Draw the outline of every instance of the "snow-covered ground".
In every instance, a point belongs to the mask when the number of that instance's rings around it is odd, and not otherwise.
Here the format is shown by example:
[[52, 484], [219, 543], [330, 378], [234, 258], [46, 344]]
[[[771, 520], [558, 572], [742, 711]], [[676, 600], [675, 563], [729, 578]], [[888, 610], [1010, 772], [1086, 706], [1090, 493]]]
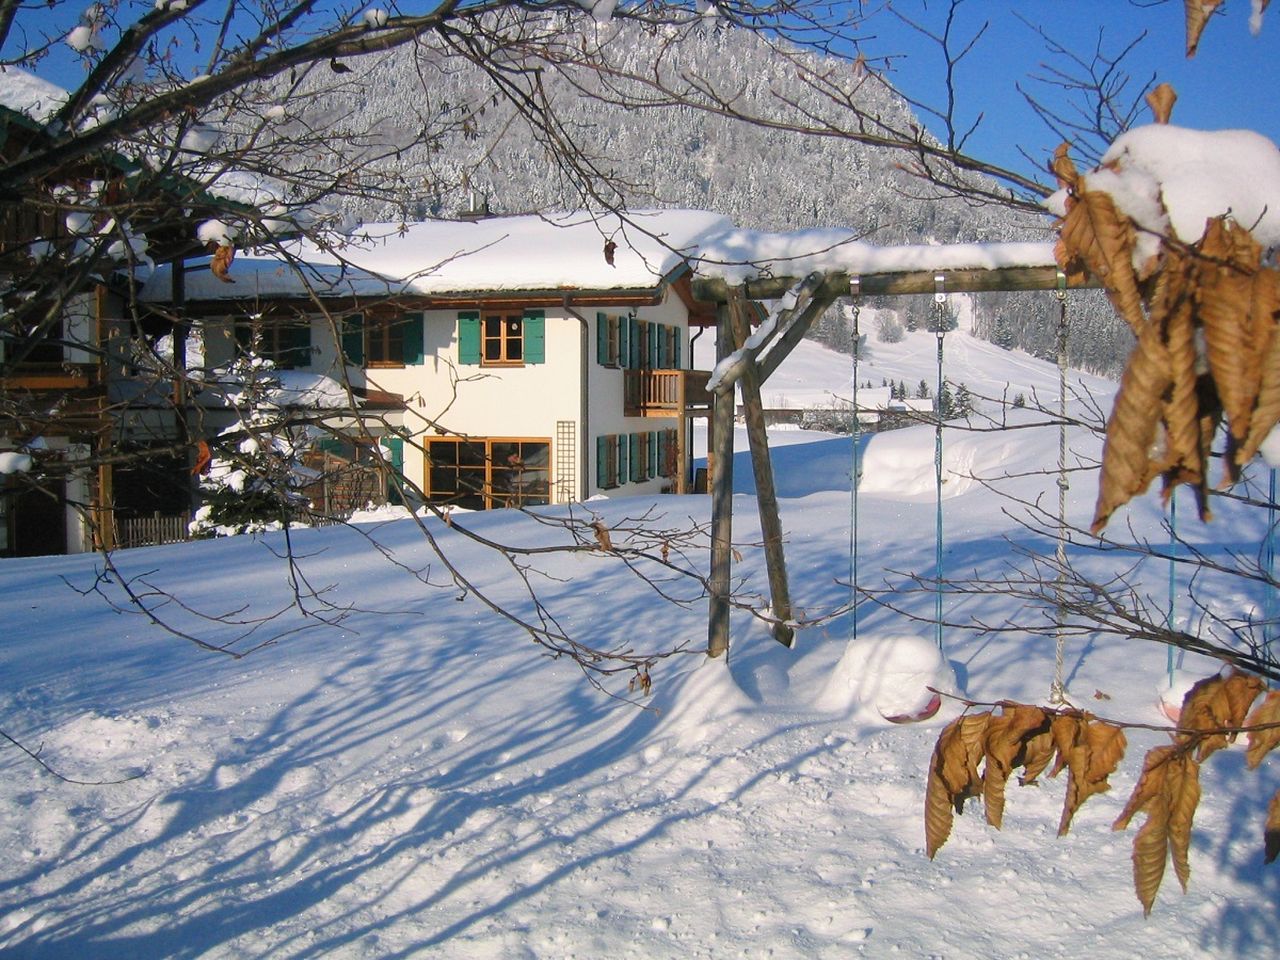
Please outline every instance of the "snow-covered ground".
[[[1278, 779], [1274, 761], [1259, 774], [1245, 772], [1239, 747], [1208, 762], [1185, 897], [1169, 875], [1149, 921], [1131, 891], [1130, 832], [1110, 831], [1156, 732], [1135, 731], [1112, 791], [1086, 803], [1067, 838], [1054, 838], [1065, 783], [1011, 789], [1002, 833], [969, 809], [934, 862], [925, 857], [922, 818], [926, 766], [940, 727], [960, 709], [948, 702], [931, 722], [896, 726], [881, 719], [876, 655], [932, 632], [885, 608], [864, 607], [853, 649], [847, 617], [801, 631], [794, 652], [773, 643], [764, 624], [736, 612], [729, 664], [692, 653], [656, 664], [644, 709], [604, 696], [458, 589], [423, 585], [444, 579], [411, 522], [294, 532], [300, 570], [346, 618], [306, 630], [291, 611], [260, 625], [256, 637], [280, 640], [239, 661], [203, 652], [89, 592], [101, 562], [90, 556], [0, 562], [0, 713], [4, 727], [67, 775], [88, 781], [145, 774], [120, 785], [78, 786], [51, 779], [9, 745], [0, 755], [0, 954], [26, 958], [278, 957], [711, 957], [1182, 958], [1270, 956], [1280, 934], [1280, 871], [1262, 867], [1262, 820]], [[1057, 497], [1053, 479], [1027, 469], [1057, 462], [1055, 428], [947, 435], [946, 563], [949, 574], [995, 575], [1018, 559], [1009, 544], [1049, 549], [1010, 518], [1011, 507], [975, 475], [1020, 498]], [[792, 430], [774, 435], [794, 601], [809, 616], [836, 609], [848, 598], [850, 441]], [[934, 568], [933, 430], [918, 428], [875, 437], [866, 449], [859, 512], [860, 583]], [[705, 602], [674, 606], [603, 556], [538, 559], [552, 576], [537, 581], [563, 626], [591, 640], [642, 648], [705, 643]], [[123, 575], [177, 594], [190, 609], [247, 619], [287, 608], [291, 591], [278, 534], [120, 552]], [[1064, 672], [1073, 701], [1112, 718], [1157, 724], [1166, 650], [1098, 637], [1068, 646]], [[975, 699], [1045, 700], [1054, 671], [1053, 644], [1014, 631], [982, 637], [949, 630], [944, 645], [956, 688]], [[954, 337], [955, 380], [1057, 387], [1051, 367]], [[706, 497], [600, 500], [588, 505], [615, 531], [650, 508], [670, 527], [708, 519]], [[432, 523], [455, 562], [517, 607], [519, 594], [491, 553]], [[1260, 523], [1225, 506], [1211, 526], [1192, 530], [1207, 551], [1258, 549]], [[806, 346], [777, 382], [838, 391], [847, 359]], [[1043, 617], [996, 592], [946, 601], [949, 619], [1025, 622]], [[765, 591], [754, 498], [736, 497], [735, 531], [748, 591]], [[554, 529], [497, 511], [464, 517], [486, 536], [549, 543]], [[867, 377], [918, 378], [912, 342], [874, 347]], [[1147, 496], [1111, 523], [1156, 532], [1159, 506]], [[1086, 523], [1095, 493], [1091, 475], [1072, 476], [1071, 517]], [[1201, 593], [1237, 615], [1260, 601], [1231, 587]], [[206, 636], [217, 632], [171, 602], [157, 613]], [[1158, 598], [1167, 587], [1166, 565], [1138, 571]], [[1128, 560], [1081, 554], [1079, 561], [1099, 574]], [[927, 616], [933, 597], [902, 594], [900, 603]], [[102, 594], [119, 601], [119, 575], [97, 581]], [[1096, 455], [1096, 441], [1072, 434], [1078, 452]], [[747, 491], [751, 472], [743, 453], [735, 472]], [[1185, 668], [1209, 674], [1217, 665], [1187, 658]], [[1190, 615], [1184, 582], [1176, 614]]]

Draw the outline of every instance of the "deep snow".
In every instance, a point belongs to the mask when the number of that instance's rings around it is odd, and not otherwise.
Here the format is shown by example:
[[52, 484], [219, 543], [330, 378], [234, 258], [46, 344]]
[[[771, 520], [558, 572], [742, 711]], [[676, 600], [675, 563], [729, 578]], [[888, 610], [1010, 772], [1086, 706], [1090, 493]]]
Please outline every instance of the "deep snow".
[[[409, 521], [293, 532], [300, 568], [346, 618], [307, 630], [291, 611], [260, 625], [249, 643], [278, 635], [280, 641], [238, 661], [204, 653], [90, 592], [100, 560], [80, 557], [0, 561], [0, 718], [66, 775], [92, 780], [146, 773], [124, 784], [83, 787], [52, 780], [10, 746], [0, 756], [0, 952], [13, 957], [734, 957], [1264, 957], [1280, 935], [1280, 872], [1261, 866], [1261, 822], [1277, 780], [1274, 760], [1259, 774], [1245, 772], [1239, 747], [1209, 762], [1195, 832], [1189, 895], [1169, 876], [1149, 921], [1130, 890], [1129, 833], [1110, 831], [1156, 732], [1135, 732], [1112, 792], [1089, 800], [1066, 839], [1054, 838], [1064, 783], [1011, 789], [1002, 833], [969, 809], [933, 863], [922, 854], [924, 774], [933, 742], [955, 704], [927, 723], [899, 726], [882, 720], [867, 668], [894, 637], [931, 637], [931, 629], [883, 608], [863, 607], [852, 652], [847, 617], [801, 631], [795, 652], [773, 643], [764, 624], [736, 612], [729, 665], [691, 653], [654, 666], [654, 691], [642, 710], [595, 692], [571, 664], [539, 657], [537, 648], [473, 600], [415, 577], [432, 559]], [[1004, 433], [947, 432], [946, 569], [990, 575], [1019, 560], [1009, 544], [1049, 549], [1009, 517], [1019, 513], [974, 475], [1025, 499], [1057, 489], [1026, 467], [1056, 463], [1057, 430], [1028, 428]], [[792, 430], [774, 434], [794, 603], [809, 616], [838, 608], [849, 596], [849, 439]], [[870, 441], [859, 508], [860, 583], [880, 583], [897, 571], [932, 572], [934, 516], [931, 487], [933, 430], [916, 427]], [[705, 643], [705, 601], [672, 606], [603, 556], [540, 559], [550, 576], [538, 582], [565, 627], [590, 639], [646, 648]], [[289, 604], [279, 534], [119, 552], [125, 574], [176, 593], [194, 610], [265, 616]], [[1156, 723], [1166, 650], [1098, 637], [1068, 647], [1064, 673], [1074, 701], [1111, 718]], [[1053, 673], [1053, 645], [1017, 632], [985, 637], [948, 630], [944, 650], [958, 688], [975, 699], [1045, 699]], [[949, 334], [950, 357], [983, 358], [954, 379], [1057, 384], [1052, 368]], [[708, 519], [706, 497], [597, 500], [588, 505], [613, 529], [653, 507], [666, 527]], [[1189, 530], [1210, 551], [1258, 549], [1260, 522], [1225, 505], [1212, 525]], [[522, 603], [494, 556], [432, 522], [456, 562], [502, 597]], [[748, 592], [765, 590], [753, 497], [735, 497], [735, 530]], [[995, 592], [947, 601], [948, 617], [1030, 621], [1043, 617]], [[920, 333], [874, 351], [863, 376], [921, 377], [911, 360], [933, 337]], [[808, 344], [783, 372], [840, 391], [848, 360]], [[486, 535], [542, 543], [554, 533], [525, 517], [496, 512], [463, 517]], [[1148, 495], [1111, 524], [1158, 534], [1159, 505]], [[1201, 596], [1238, 615], [1261, 598], [1205, 582]], [[1072, 517], [1088, 520], [1093, 478], [1075, 474], [1069, 494]], [[205, 635], [218, 633], [171, 603], [156, 612]], [[1167, 585], [1167, 566], [1151, 563], [1138, 572], [1158, 599]], [[1080, 554], [1079, 561], [1100, 575], [1128, 559]], [[927, 616], [933, 597], [901, 594], [900, 603]], [[1082, 456], [1097, 455], [1096, 441], [1074, 432], [1070, 444]], [[735, 471], [744, 492], [752, 474], [741, 453]], [[1186, 670], [1210, 673], [1215, 666], [1187, 657]], [[1182, 581], [1176, 615], [1191, 612]], [[119, 599], [114, 575], [100, 589]]]

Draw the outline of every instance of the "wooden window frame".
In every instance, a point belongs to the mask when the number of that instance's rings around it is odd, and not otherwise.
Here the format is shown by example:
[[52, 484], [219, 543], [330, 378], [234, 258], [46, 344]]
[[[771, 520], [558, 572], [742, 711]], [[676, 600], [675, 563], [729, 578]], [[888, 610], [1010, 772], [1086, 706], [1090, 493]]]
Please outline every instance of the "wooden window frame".
[[[525, 347], [524, 329], [526, 317], [523, 312], [518, 314], [510, 313], [482, 313], [480, 335], [480, 355], [481, 367], [519, 367], [525, 365], [524, 353]], [[496, 321], [498, 325], [498, 333], [495, 337], [489, 333], [490, 321]], [[489, 357], [489, 348], [491, 343], [497, 344], [497, 357]], [[519, 347], [519, 357], [511, 357], [512, 348], [518, 341]], [[511, 324], [518, 327], [518, 332], [513, 334], [510, 329]]]
[[[431, 481], [432, 460], [431, 447], [448, 445], [484, 447], [479, 464], [458, 465], [459, 476], [464, 468], [474, 475], [482, 475], [480, 486], [468, 494], [482, 499], [485, 509], [547, 505], [551, 503], [553, 443], [549, 437], [489, 437], [453, 437], [425, 438], [424, 443], [423, 494], [430, 501], [446, 497], [458, 491], [436, 490]], [[508, 471], [506, 465], [495, 463], [493, 449], [498, 444], [542, 445], [546, 451], [546, 460], [541, 472], [545, 473], [545, 494], [528, 498], [518, 493], [514, 498], [495, 489], [495, 480]]]

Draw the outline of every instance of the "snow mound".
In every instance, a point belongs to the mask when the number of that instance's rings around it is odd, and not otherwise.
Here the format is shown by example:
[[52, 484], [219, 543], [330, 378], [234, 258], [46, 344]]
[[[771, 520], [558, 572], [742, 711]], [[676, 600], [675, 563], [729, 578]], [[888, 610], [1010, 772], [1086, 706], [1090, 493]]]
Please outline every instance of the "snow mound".
[[877, 716], [885, 719], [919, 714], [933, 698], [930, 687], [945, 693], [957, 692], [954, 672], [932, 639], [913, 635], [887, 634], [879, 636], [867, 635], [850, 640], [819, 698], [818, 705], [821, 709], [848, 714], [863, 714], [870, 718]]
[[733, 718], [749, 712], [753, 706], [751, 700], [736, 684], [723, 658], [704, 658], [697, 667], [679, 680], [655, 689], [652, 705], [659, 710], [663, 718], [658, 731], [658, 736], [669, 735], [682, 747], [689, 747], [704, 739], [707, 734], [721, 729]]

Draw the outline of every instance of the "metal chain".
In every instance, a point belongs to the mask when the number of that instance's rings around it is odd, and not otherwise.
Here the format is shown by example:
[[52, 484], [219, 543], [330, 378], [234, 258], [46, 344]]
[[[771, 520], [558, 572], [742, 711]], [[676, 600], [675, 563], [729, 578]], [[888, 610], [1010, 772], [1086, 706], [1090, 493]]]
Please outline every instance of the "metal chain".
[[859, 352], [860, 340], [859, 319], [861, 306], [860, 293], [860, 279], [855, 277], [850, 279], [850, 293], [852, 300], [852, 334], [853, 338], [852, 361], [852, 392], [853, 418], [851, 428], [851, 459], [850, 482], [851, 487], [850, 510], [850, 544], [849, 548], [850, 562], [849, 574], [850, 590], [850, 640], [857, 637], [858, 529], [858, 491], [861, 469], [859, 444], [860, 440], [859, 394]]
[[1065, 612], [1064, 579], [1067, 560], [1066, 553], [1066, 505], [1068, 488], [1066, 456], [1067, 445], [1066, 408], [1067, 349], [1068, 323], [1066, 283], [1065, 274], [1059, 269], [1055, 296], [1059, 303], [1060, 314], [1057, 342], [1057, 361], [1059, 380], [1058, 414], [1059, 420], [1058, 465], [1058, 533], [1056, 547], [1055, 671], [1049, 694], [1050, 705], [1060, 705], [1068, 702], [1064, 679], [1065, 641]]

